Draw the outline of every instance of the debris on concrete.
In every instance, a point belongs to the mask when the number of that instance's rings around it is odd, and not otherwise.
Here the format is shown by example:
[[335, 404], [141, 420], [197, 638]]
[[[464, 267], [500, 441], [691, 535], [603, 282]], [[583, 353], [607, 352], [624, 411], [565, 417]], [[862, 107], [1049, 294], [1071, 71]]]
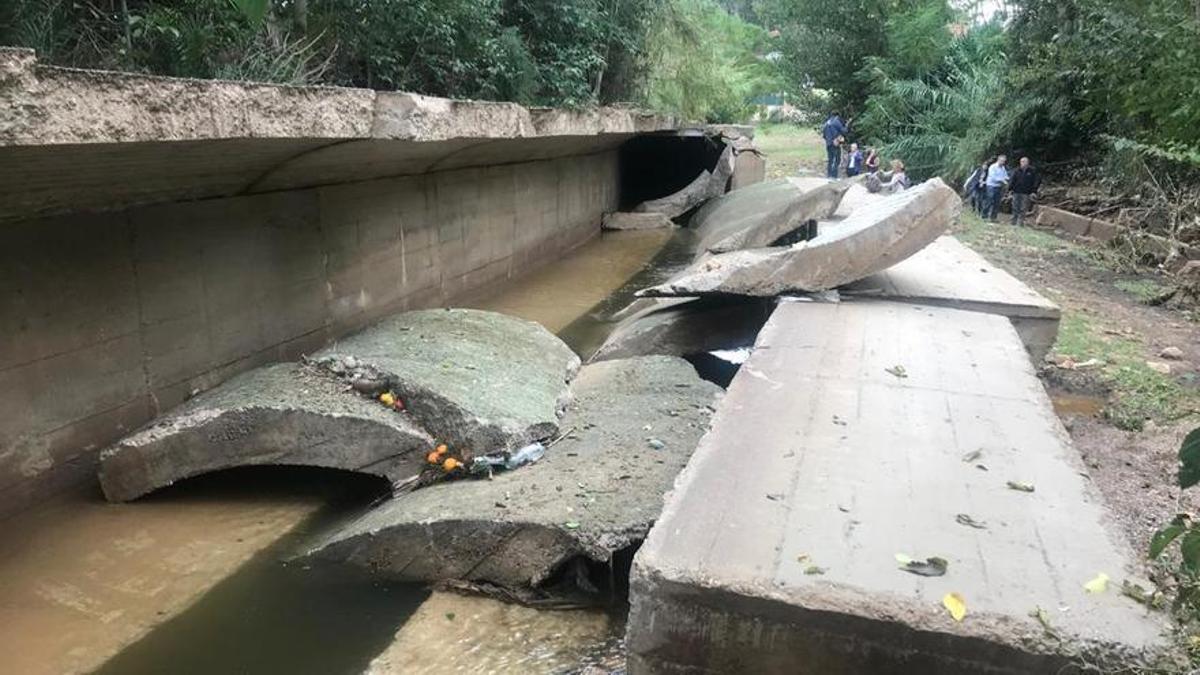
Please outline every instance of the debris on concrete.
[[710, 199], [725, 193], [726, 188], [734, 169], [734, 149], [730, 146], [726, 146], [712, 171], [704, 170], [688, 186], [677, 192], [661, 198], [644, 202], [635, 207], [635, 212], [644, 213], [660, 213], [673, 220]]
[[[1013, 327], [1003, 316], [877, 301], [779, 304], [730, 388], [708, 432], [677, 482], [659, 519], [634, 560], [627, 634], [630, 673], [701, 672], [725, 663], [745, 672], [790, 672], [801, 662], [816, 673], [1051, 673], [1086, 663], [1108, 672], [1129, 672], [1151, 661], [1165, 645], [1166, 620], [1118, 593], [1088, 593], [1082, 584], [1102, 569], [1117, 578], [1136, 569], [1136, 556], [1108, 530], [1109, 516], [1075, 452]], [[929, 577], [895, 572], [894, 553], [905, 550], [935, 554], [947, 562], [945, 575]], [[1054, 612], [1055, 639], [1029, 612], [1040, 605]], [[1003, 475], [1037, 484], [1034, 494], [1009, 491]], [[969, 511], [972, 521], [994, 523], [988, 530], [955, 526], [956, 515]], [[819, 563], [825, 575], [805, 575], [799, 554]], [[904, 362], [910, 377], [900, 380], [883, 371]], [[985, 458], [992, 471], [976, 471], [969, 462]], [[844, 427], [828, 423], [834, 414], [850, 422]], [[849, 514], [833, 508], [840, 503], [854, 506]], [[780, 500], [751, 497], [782, 493]]]
[[887, 269], [847, 285], [840, 290], [846, 296], [880, 298], [914, 304], [942, 306], [1001, 315], [1007, 317], [1016, 329], [1034, 361], [1042, 360], [1057, 338], [1061, 312], [1058, 306], [1005, 271], [995, 266], [952, 236], [945, 234], [912, 256]]
[[[457, 580], [517, 589], [540, 588], [553, 583], [575, 558], [606, 564], [614, 554], [642, 540], [659, 514], [664, 496], [707, 428], [712, 408], [723, 392], [718, 386], [702, 381], [686, 361], [673, 357], [651, 356], [586, 365], [573, 383], [573, 399], [563, 419], [563, 427], [576, 429], [546, 451], [541, 461], [517, 471], [498, 474], [493, 479], [442, 484], [398, 497], [375, 508], [316, 547], [310, 554], [363, 566], [389, 577], [414, 580]], [[645, 428], [649, 424], [661, 449], [648, 448]]]
[[675, 227], [675, 223], [664, 214], [655, 212], [640, 213], [632, 212], [611, 212], [605, 214], [602, 221], [602, 229], [619, 231], [630, 230], [667, 229]]
[[309, 359], [365, 393], [386, 389], [396, 392], [415, 421], [435, 438], [466, 454], [478, 455], [550, 438], [558, 433], [558, 418], [568, 398], [568, 384], [580, 365], [578, 357], [562, 341], [538, 324], [497, 313], [463, 309], [414, 311], [396, 315], [343, 339]]
[[397, 485], [421, 473], [425, 451], [435, 443], [408, 415], [397, 413], [376, 401], [350, 393], [338, 381], [301, 364], [280, 364], [249, 371], [189, 400], [160, 419], [105, 450], [100, 457], [99, 481], [108, 500], [129, 501], [185, 478], [232, 467], [269, 464], [329, 467], [378, 475]]
[[961, 201], [955, 191], [935, 178], [916, 187], [855, 210], [843, 221], [814, 239], [788, 247], [734, 251], [700, 260], [667, 282], [641, 291], [642, 296], [746, 295], [764, 297], [788, 293], [832, 289], [881, 271], [911, 256], [943, 234], [957, 218], [961, 209]]

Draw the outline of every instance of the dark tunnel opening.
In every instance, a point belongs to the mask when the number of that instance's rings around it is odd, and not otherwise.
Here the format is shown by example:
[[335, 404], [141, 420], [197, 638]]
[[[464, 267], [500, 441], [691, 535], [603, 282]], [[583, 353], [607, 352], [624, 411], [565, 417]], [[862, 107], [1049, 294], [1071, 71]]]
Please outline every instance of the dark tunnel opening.
[[714, 169], [725, 145], [719, 139], [702, 135], [682, 136], [674, 134], [638, 136], [621, 145], [619, 158], [620, 176], [620, 210], [628, 210], [645, 201], [660, 198], [681, 190], [694, 180], [702, 171]]

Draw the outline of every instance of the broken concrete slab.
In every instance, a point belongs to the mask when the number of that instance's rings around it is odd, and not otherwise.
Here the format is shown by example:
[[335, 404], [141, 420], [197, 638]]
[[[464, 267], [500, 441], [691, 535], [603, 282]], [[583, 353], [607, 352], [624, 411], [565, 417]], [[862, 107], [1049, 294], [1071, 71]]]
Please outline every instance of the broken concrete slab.
[[611, 212], [604, 215], [602, 223], [602, 230], [634, 230], [663, 229], [676, 227], [674, 222], [664, 214], [651, 212], [647, 213], [617, 212]]
[[759, 222], [769, 213], [801, 195], [807, 190], [799, 188], [787, 180], [781, 179], [755, 184], [711, 199], [693, 214], [687, 226], [695, 232], [701, 252], [706, 251], [708, 247]]
[[734, 251], [702, 259], [667, 282], [641, 291], [638, 295], [651, 297], [662, 296], [743, 295], [764, 297], [793, 292], [805, 292], [832, 289], [885, 269], [911, 256], [941, 235], [958, 217], [961, 207], [959, 196], [937, 177], [918, 186], [856, 209], [845, 220], [825, 229], [816, 238], [787, 247]]
[[1010, 320], [1035, 363], [1040, 363], [1057, 338], [1061, 312], [1058, 306], [1005, 271], [995, 266], [951, 235], [941, 237], [911, 257], [883, 271], [842, 288], [843, 295], [877, 297], [909, 303], [949, 307], [1001, 315]]
[[655, 356], [585, 365], [573, 385], [573, 399], [562, 422], [567, 433], [538, 463], [485, 480], [467, 480], [437, 485], [406, 494], [377, 507], [314, 548], [313, 555], [367, 567], [389, 577], [413, 580], [462, 580], [519, 589], [542, 586], [571, 559], [582, 558], [605, 563], [616, 552], [642, 540], [662, 508], [662, 498], [702, 437], [722, 389], [700, 379], [686, 360]]
[[[850, 185], [832, 218], [837, 219], [843, 219], [858, 208], [877, 202], [885, 197], [884, 195], [869, 192], [864, 184], [865, 176], [861, 175], [853, 178], [845, 179]], [[811, 190], [831, 182], [831, 179], [819, 177], [807, 176], [805, 177], [790, 177], [786, 179], [801, 190]]]
[[[1158, 647], [1163, 623], [1113, 587], [1134, 570], [1134, 557], [1108, 528], [1108, 516], [1011, 325], [998, 315], [872, 301], [836, 304], [782, 303], [759, 335], [757, 347], [736, 376], [705, 438], [675, 485], [662, 515], [635, 559], [627, 634], [631, 673], [672, 672], [932, 673], [1051, 673], [1080, 662], [1119, 667], [1138, 663]], [[918, 558], [938, 556], [949, 562], [944, 576], [923, 578], [897, 568], [896, 553]], [[965, 599], [966, 617], [956, 622], [941, 604], [949, 592]], [[1106, 593], [1088, 593], [1083, 585], [1103, 571], [1114, 579]], [[1030, 483], [1032, 493], [1008, 488], [1008, 481]]]
[[644, 202], [635, 207], [636, 212], [660, 213], [671, 219], [676, 218], [707, 201], [724, 193], [734, 170], [734, 151], [732, 146], [726, 146], [712, 171], [704, 170], [687, 186], [673, 194], [657, 199]]
[[312, 361], [342, 377], [368, 394], [389, 389], [397, 393], [418, 424], [440, 441], [449, 443], [454, 450], [480, 454], [553, 437], [559, 430], [559, 416], [568, 398], [568, 385], [581, 363], [569, 347], [539, 324], [498, 313], [465, 309], [409, 311], [389, 318], [341, 340], [313, 356]]
[[706, 246], [710, 252], [717, 253], [772, 246], [777, 241], [801, 228], [809, 221], [827, 219], [833, 216], [852, 183], [845, 181], [838, 181], [825, 184], [797, 195], [793, 198], [763, 214], [762, 219], [749, 219], [744, 228]]
[[165, 416], [101, 453], [99, 476], [101, 487], [109, 501], [128, 501], [189, 477], [229, 468], [252, 465], [298, 465], [334, 468], [377, 475], [396, 485], [418, 474], [433, 439], [404, 415], [346, 389], [345, 384], [300, 364], [280, 364], [249, 371], [191, 399]]
[[677, 356], [685, 356], [725, 349], [734, 349], [753, 345], [757, 334], [773, 310], [774, 300], [758, 300], [711, 298], [659, 298], [651, 305], [624, 318], [590, 359], [592, 362], [654, 354]]

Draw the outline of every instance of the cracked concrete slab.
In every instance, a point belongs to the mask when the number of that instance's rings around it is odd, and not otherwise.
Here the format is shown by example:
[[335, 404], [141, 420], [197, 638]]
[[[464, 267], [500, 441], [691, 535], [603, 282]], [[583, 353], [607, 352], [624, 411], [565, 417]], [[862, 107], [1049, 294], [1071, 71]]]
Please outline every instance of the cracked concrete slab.
[[464, 309], [414, 311], [395, 315], [343, 339], [312, 356], [312, 361], [371, 393], [391, 389], [397, 393], [417, 423], [436, 438], [459, 451], [481, 454], [555, 436], [559, 429], [559, 416], [568, 399], [568, 386], [581, 362], [566, 344], [539, 324], [498, 313]]
[[538, 587], [549, 579], [569, 560], [580, 557], [606, 563], [613, 553], [643, 539], [662, 508], [662, 499], [704, 433], [722, 389], [700, 379], [688, 362], [675, 357], [651, 356], [586, 365], [573, 384], [573, 399], [562, 421], [567, 436], [547, 450], [544, 460], [488, 479], [444, 483], [402, 495], [370, 511], [314, 548], [311, 554], [370, 568], [390, 577], [415, 580], [462, 580], [518, 588]]
[[[729, 389], [708, 433], [676, 483], [662, 514], [635, 559], [627, 634], [631, 673], [685, 672], [694, 673], [765, 672], [895, 674], [1052, 673], [1084, 663], [1121, 670], [1143, 663], [1162, 645], [1165, 622], [1119, 592], [1120, 580], [1136, 572], [1135, 559], [1115, 530], [1010, 323], [1001, 316], [894, 302], [866, 301], [849, 303], [786, 303], [779, 305]], [[949, 561], [944, 576], [921, 577], [899, 569], [895, 554]], [[957, 622], [942, 605], [949, 592], [964, 598], [967, 615]], [[1083, 587], [1101, 572], [1113, 578], [1106, 593], [1091, 593]], [[1008, 481], [1030, 483], [1032, 493], [1008, 488]]]
[[1013, 325], [1034, 362], [1039, 364], [1057, 338], [1061, 312], [1058, 306], [1005, 271], [995, 266], [952, 236], [946, 234], [909, 258], [879, 273], [852, 283], [840, 290], [844, 295], [874, 297], [897, 301], [954, 308], [996, 314], [1007, 317]]
[[783, 237], [794, 232], [812, 220], [824, 220], [833, 216], [852, 183], [844, 180], [819, 186], [799, 194], [783, 204], [764, 213], [761, 219], [753, 219], [738, 231], [706, 246], [710, 252], [719, 253], [737, 250], [767, 247]]
[[955, 191], [935, 178], [916, 187], [856, 209], [844, 220], [825, 228], [816, 238], [790, 246], [736, 251], [703, 258], [665, 283], [640, 291], [639, 296], [746, 295], [764, 297], [794, 292], [805, 292], [831, 289], [876, 273], [909, 257], [943, 234], [957, 218], [961, 209], [961, 201]]
[[377, 475], [397, 484], [419, 473], [433, 439], [405, 416], [350, 391], [341, 383], [300, 364], [280, 364], [249, 371], [191, 399], [170, 413], [101, 453], [99, 481], [109, 501], [128, 501], [191, 476], [246, 465], [298, 465], [335, 468]]
[[710, 200], [694, 213], [687, 226], [696, 232], [699, 252], [704, 252], [712, 245], [759, 222], [768, 213], [782, 206], [806, 192], [809, 188], [800, 188], [784, 178], [755, 184], [733, 191]]

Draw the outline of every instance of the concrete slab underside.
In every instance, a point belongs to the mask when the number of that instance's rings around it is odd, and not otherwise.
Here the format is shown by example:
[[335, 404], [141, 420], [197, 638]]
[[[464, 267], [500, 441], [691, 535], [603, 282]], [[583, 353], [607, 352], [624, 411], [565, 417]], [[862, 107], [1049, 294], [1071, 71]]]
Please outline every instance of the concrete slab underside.
[[[790, 303], [779, 306], [759, 337], [756, 350], [733, 382], [708, 434], [680, 478], [634, 566], [628, 634], [631, 672], [986, 673], [1058, 672], [1073, 663], [1072, 653], [1125, 662], [1157, 646], [1161, 627], [1119, 593], [1087, 594], [1082, 585], [1102, 571], [1120, 582], [1131, 557], [1105, 529], [1105, 515], [1012, 327], [1000, 316], [886, 302], [833, 304]], [[948, 559], [950, 571], [940, 578], [921, 578], [898, 569], [894, 554]], [[940, 605], [950, 591], [964, 596], [968, 614], [959, 624]], [[1063, 642], [1051, 640], [1030, 612], [1041, 607]], [[1029, 481], [1034, 494], [1007, 489], [1007, 481]], [[959, 513], [987, 525], [980, 530], [955, 522]], [[903, 379], [885, 371], [899, 365], [907, 372]], [[964, 463], [963, 456], [978, 451], [980, 458]], [[805, 574], [815, 564], [824, 574]]]
[[1005, 271], [995, 266], [952, 236], [945, 235], [911, 257], [880, 273], [851, 284], [845, 289], [847, 293], [877, 296], [890, 299], [983, 312], [1008, 317], [1035, 361], [1040, 361], [1056, 340], [1061, 314], [1059, 307]]

